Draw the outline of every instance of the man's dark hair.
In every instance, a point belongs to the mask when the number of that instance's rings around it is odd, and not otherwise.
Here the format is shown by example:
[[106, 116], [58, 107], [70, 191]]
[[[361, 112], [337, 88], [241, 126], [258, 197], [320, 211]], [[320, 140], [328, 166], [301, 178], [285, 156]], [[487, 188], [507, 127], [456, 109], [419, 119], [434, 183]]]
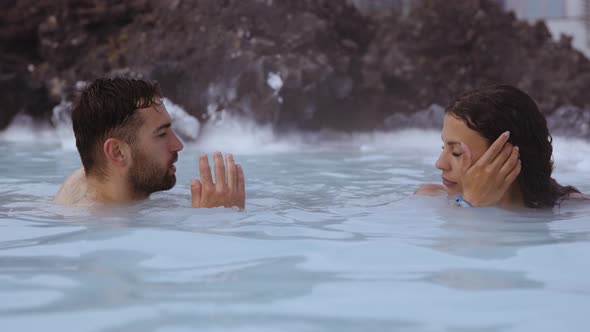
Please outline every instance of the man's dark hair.
[[142, 118], [135, 112], [139, 109], [149, 107], [159, 103], [160, 91], [158, 84], [141, 80], [117, 77], [119, 78], [100, 78], [91, 82], [79, 93], [72, 110], [72, 120], [76, 143], [86, 174], [91, 174], [103, 180], [107, 175], [102, 150], [103, 144], [108, 138], [113, 137], [123, 140], [131, 145], [135, 142], [137, 129], [143, 124]]
[[520, 157], [522, 168], [517, 180], [520, 185], [525, 206], [535, 208], [552, 207], [570, 194], [579, 192], [576, 188], [569, 186], [563, 186], [551, 177], [553, 169], [552, 151], [552, 138], [549, 133], [546, 120], [533, 99], [526, 93], [510, 85], [494, 85], [467, 92], [450, 103], [445, 112], [465, 122], [468, 127], [477, 132], [491, 144], [505, 131], [510, 131], [510, 137], [509, 142], [519, 147]]

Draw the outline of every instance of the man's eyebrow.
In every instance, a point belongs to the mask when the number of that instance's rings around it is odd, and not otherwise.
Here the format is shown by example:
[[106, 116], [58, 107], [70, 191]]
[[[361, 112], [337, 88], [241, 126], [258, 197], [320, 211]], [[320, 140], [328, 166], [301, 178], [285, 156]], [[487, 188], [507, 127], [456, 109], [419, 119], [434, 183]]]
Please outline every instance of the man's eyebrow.
[[169, 122], [167, 123], [166, 123], [160, 126], [153, 131], [154, 134], [158, 132], [163, 129], [169, 128], [171, 127], [171, 123]]

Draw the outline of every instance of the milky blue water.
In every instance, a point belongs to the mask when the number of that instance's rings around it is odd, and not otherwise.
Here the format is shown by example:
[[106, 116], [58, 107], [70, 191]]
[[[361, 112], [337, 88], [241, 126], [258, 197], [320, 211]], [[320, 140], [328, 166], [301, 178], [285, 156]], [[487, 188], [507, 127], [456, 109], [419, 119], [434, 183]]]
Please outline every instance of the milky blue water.
[[[448, 331], [589, 331], [590, 323], [590, 206], [568, 203], [553, 211], [508, 212], [495, 209], [465, 209], [449, 207], [445, 199], [416, 197], [411, 194], [421, 183], [440, 181], [433, 165], [440, 148], [439, 132], [344, 136], [328, 144], [291, 139], [279, 141], [256, 132], [232, 141], [222, 132], [216, 138], [205, 135], [199, 143], [188, 146], [179, 156], [177, 185], [173, 190], [153, 195], [151, 199], [126, 209], [96, 212], [57, 206], [50, 202], [64, 177], [80, 165], [77, 154], [67, 143], [37, 138], [11, 140], [6, 133], [0, 143], [0, 331]], [[231, 209], [190, 209], [189, 178], [197, 175], [197, 155], [217, 149], [234, 152], [247, 175], [247, 209], [242, 212]], [[556, 140], [556, 179], [590, 193], [590, 143]]]

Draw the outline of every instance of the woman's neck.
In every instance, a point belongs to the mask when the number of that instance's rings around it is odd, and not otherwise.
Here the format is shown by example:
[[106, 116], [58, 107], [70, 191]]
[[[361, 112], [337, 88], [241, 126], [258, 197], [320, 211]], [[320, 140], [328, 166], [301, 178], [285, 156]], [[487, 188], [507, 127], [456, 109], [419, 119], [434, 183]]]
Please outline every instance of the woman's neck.
[[520, 208], [524, 207], [524, 200], [522, 192], [520, 186], [517, 182], [514, 182], [509, 188], [504, 195], [500, 200], [497, 205], [498, 207], [505, 208]]

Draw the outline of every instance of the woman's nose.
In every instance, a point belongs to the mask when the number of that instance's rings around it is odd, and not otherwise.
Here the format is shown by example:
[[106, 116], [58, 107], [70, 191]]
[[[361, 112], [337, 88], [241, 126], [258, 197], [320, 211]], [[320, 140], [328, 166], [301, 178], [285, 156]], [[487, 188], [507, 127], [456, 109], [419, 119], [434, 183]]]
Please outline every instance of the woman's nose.
[[444, 153], [440, 153], [439, 157], [435, 163], [435, 167], [441, 170], [448, 170], [448, 163], [445, 159], [444, 157]]

